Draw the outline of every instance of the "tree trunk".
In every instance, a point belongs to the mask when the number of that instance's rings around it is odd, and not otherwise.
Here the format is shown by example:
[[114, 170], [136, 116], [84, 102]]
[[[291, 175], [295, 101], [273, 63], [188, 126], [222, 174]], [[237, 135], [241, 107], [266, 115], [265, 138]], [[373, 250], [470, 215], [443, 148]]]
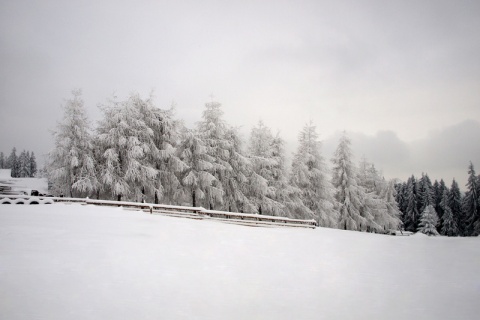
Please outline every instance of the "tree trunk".
[[196, 194], [194, 189], [192, 192], [192, 203], [193, 207], [196, 207]]
[[121, 199], [122, 195], [120, 194], [118, 194], [117, 197], [117, 201], [121, 201]]
[[158, 204], [159, 200], [158, 199], [158, 195], [156, 190], [155, 192], [155, 196], [154, 203], [157, 204]]

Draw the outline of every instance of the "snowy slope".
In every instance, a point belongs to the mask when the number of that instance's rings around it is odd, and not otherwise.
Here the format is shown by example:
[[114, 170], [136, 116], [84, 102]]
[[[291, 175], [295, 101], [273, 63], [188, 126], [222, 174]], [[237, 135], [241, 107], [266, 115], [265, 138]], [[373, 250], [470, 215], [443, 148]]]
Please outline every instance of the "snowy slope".
[[409, 237], [396, 237], [326, 229], [255, 228], [204, 221], [157, 216], [114, 208], [75, 205], [56, 204], [34, 206], [0, 205], [0, 319], [408, 319], [477, 319], [480, 315], [480, 238], [455, 239], [417, 235]]

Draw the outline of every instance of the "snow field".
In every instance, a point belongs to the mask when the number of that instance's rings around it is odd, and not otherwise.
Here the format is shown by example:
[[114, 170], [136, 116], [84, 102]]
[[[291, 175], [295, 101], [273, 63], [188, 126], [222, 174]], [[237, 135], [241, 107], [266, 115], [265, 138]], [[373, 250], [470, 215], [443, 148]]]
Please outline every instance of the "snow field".
[[406, 319], [476, 319], [480, 313], [478, 301], [480, 294], [480, 242], [478, 238], [457, 238], [429, 237], [420, 234], [408, 237], [397, 237], [328, 229], [253, 228], [210, 221], [202, 221], [150, 215], [137, 211], [73, 204], [55, 204], [47, 206], [0, 205], [0, 319]]

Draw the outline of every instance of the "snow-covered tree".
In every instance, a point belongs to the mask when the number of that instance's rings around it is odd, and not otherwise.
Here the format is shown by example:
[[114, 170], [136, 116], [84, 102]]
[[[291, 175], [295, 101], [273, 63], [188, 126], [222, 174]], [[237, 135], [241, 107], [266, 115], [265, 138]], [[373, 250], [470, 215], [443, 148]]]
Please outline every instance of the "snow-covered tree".
[[[328, 170], [324, 159], [321, 154], [321, 145], [315, 125], [311, 122], [304, 126], [298, 137], [298, 148], [293, 158], [290, 182], [295, 187], [301, 190], [301, 202], [295, 201], [297, 208], [295, 214], [300, 217], [304, 214], [303, 218], [314, 218], [320, 226], [327, 227], [337, 227], [338, 217], [338, 213], [335, 209], [337, 204], [334, 194], [335, 190], [328, 176]], [[308, 208], [307, 212], [303, 213], [304, 207]]]
[[401, 212], [398, 207], [395, 196], [396, 192], [394, 186], [394, 181], [392, 180], [386, 184], [385, 188], [381, 192], [380, 196], [384, 203], [386, 208], [386, 215], [382, 216], [383, 220], [380, 221], [376, 220], [377, 224], [381, 225], [386, 229], [390, 229], [397, 230], [401, 225], [401, 219], [400, 221]]
[[11, 177], [15, 177], [13, 178], [19, 177], [19, 162], [18, 157], [16, 153], [16, 148], [14, 147], [11, 152], [6, 162], [6, 167], [7, 169], [11, 169]]
[[153, 162], [161, 158], [160, 152], [157, 147], [154, 140], [155, 132], [147, 123], [156, 119], [148, 118], [145, 112], [145, 102], [136, 94], [132, 94], [127, 100], [120, 102], [114, 99], [101, 108], [105, 116], [98, 126], [98, 139], [102, 149], [103, 163], [101, 175], [101, 181], [113, 196], [120, 200], [124, 197], [139, 200], [148, 196], [153, 197], [157, 192], [161, 192], [158, 187], [157, 180], [159, 171], [154, 166]]
[[210, 172], [216, 179], [212, 181], [212, 185], [206, 190], [206, 194], [203, 201], [205, 207], [213, 209], [216, 206], [223, 206], [223, 183], [222, 179], [225, 175], [221, 174], [228, 170], [232, 169], [226, 160], [229, 156], [228, 148], [229, 144], [225, 137], [227, 130], [227, 125], [223, 118], [223, 112], [221, 108], [221, 104], [212, 98], [211, 102], [205, 104], [205, 108], [202, 114], [202, 120], [198, 123], [198, 127], [197, 131], [207, 149], [207, 153], [212, 159]]
[[466, 191], [462, 206], [466, 221], [466, 236], [475, 236], [480, 235], [480, 188], [473, 164], [470, 162], [468, 173], [469, 175], [467, 183], [467, 191]]
[[4, 162], [6, 162], [5, 157], [3, 152], [0, 152], [0, 169], [4, 169], [6, 167], [6, 163]]
[[432, 236], [439, 235], [438, 230], [437, 232], [436, 226], [438, 222], [438, 217], [433, 206], [434, 205], [428, 205], [424, 210], [422, 213], [418, 229], [417, 231], [421, 232], [427, 235]]
[[462, 196], [457, 182], [453, 179], [450, 189], [448, 193], [448, 207], [450, 207], [452, 214], [457, 226], [459, 235], [462, 236], [464, 235], [464, 231], [465, 221], [462, 208]]
[[223, 183], [223, 206], [225, 210], [241, 212], [256, 212], [256, 205], [248, 198], [249, 188], [249, 178], [252, 173], [251, 163], [248, 158], [244, 155], [242, 141], [237, 129], [233, 128], [228, 128], [225, 134], [225, 139], [230, 142], [227, 144], [228, 156], [225, 161], [228, 163], [231, 170], [225, 170], [220, 172]]
[[407, 182], [407, 209], [404, 214], [404, 218], [403, 222], [404, 224], [405, 230], [415, 232], [417, 231], [420, 217], [418, 210], [418, 201], [419, 203], [418, 196], [417, 185], [415, 177], [412, 175]]
[[437, 227], [438, 231], [442, 229], [443, 222], [444, 206], [440, 205], [443, 199], [443, 194], [445, 190], [449, 191], [448, 190], [443, 179], [441, 179], [439, 183], [436, 179], [433, 185], [435, 202], [435, 206], [434, 207], [438, 215], [439, 220], [439, 224]]
[[260, 120], [257, 126], [253, 127], [251, 131], [249, 147], [249, 157], [252, 167], [252, 173], [250, 177], [249, 194], [250, 199], [258, 209], [259, 213], [265, 213], [271, 215], [281, 215], [284, 210], [284, 206], [275, 200], [276, 196], [276, 189], [274, 185], [274, 181], [275, 171], [279, 169], [279, 164], [278, 159], [274, 158], [273, 149], [273, 136], [269, 128]]
[[335, 197], [339, 204], [339, 214], [340, 214], [338, 226], [342, 229], [349, 230], [357, 230], [366, 231], [374, 217], [367, 211], [363, 211], [365, 195], [363, 188], [358, 185], [356, 169], [352, 161], [352, 154], [350, 146], [351, 143], [345, 133], [344, 133], [334, 154], [333, 163], [333, 177], [332, 181], [336, 191]]
[[30, 177], [30, 152], [28, 151], [23, 150], [19, 157], [19, 177], [23, 177], [22, 178], [26, 177]]
[[186, 165], [179, 157], [177, 150], [181, 137], [180, 133], [182, 125], [174, 119], [174, 105], [170, 109], [164, 110], [156, 107], [153, 102], [153, 95], [143, 101], [138, 95], [135, 95], [136, 102], [140, 110], [140, 115], [145, 123], [153, 132], [153, 142], [158, 150], [158, 158], [154, 153], [147, 155], [148, 161], [159, 172], [155, 188], [160, 191], [155, 193], [155, 203], [161, 198], [164, 203], [174, 204], [179, 202], [183, 195], [182, 186], [177, 176], [186, 169]]
[[430, 205], [435, 206], [435, 195], [433, 187], [430, 179], [428, 175], [429, 174], [422, 174], [422, 176], [418, 182], [419, 208], [419, 212], [423, 212], [426, 207]]
[[365, 191], [364, 205], [362, 210], [370, 212], [373, 217], [370, 228], [380, 231], [380, 230], [397, 229], [400, 223], [399, 217], [400, 213], [395, 198], [395, 191], [393, 181], [388, 184], [375, 167], [375, 165], [363, 158], [361, 162], [360, 161], [358, 176], [359, 186], [363, 187]]
[[451, 209], [448, 204], [449, 202], [448, 190], [444, 189], [442, 199], [440, 203], [440, 207], [442, 208], [444, 214], [443, 215], [443, 223], [442, 227], [441, 232], [442, 235], [451, 236], [458, 236], [458, 229], [457, 224], [454, 218], [453, 213]]
[[178, 152], [180, 159], [184, 162], [186, 166], [180, 176], [180, 180], [186, 191], [187, 198], [190, 197], [193, 207], [197, 206], [197, 199], [201, 200], [205, 199], [207, 193], [212, 193], [207, 189], [211, 188], [212, 184], [216, 179], [211, 173], [213, 168], [213, 163], [214, 159], [207, 153], [207, 147], [205, 146], [203, 141], [196, 132], [185, 128], [181, 142], [178, 148]]
[[57, 128], [53, 133], [55, 141], [55, 147], [49, 154], [49, 170], [52, 181], [57, 192], [62, 193], [66, 193], [70, 196], [87, 195], [94, 191], [97, 187], [97, 179], [91, 141], [90, 128], [86, 112], [84, 108], [84, 102], [81, 96], [81, 90], [72, 90], [73, 97], [67, 101], [63, 107], [63, 120], [57, 124]]
[[280, 136], [278, 132], [272, 141], [272, 156], [276, 164], [273, 168], [272, 172], [273, 174], [273, 184], [275, 191], [275, 200], [284, 206], [283, 212], [287, 217], [294, 218], [302, 218], [308, 216], [303, 213], [308, 212], [310, 209], [305, 206], [302, 199], [302, 190], [289, 182], [290, 178], [288, 175], [286, 167], [285, 146], [284, 140]]
[[34, 153], [35, 152], [31, 152], [30, 154], [29, 163], [29, 169], [30, 177], [35, 177], [37, 172], [37, 166], [36, 159]]

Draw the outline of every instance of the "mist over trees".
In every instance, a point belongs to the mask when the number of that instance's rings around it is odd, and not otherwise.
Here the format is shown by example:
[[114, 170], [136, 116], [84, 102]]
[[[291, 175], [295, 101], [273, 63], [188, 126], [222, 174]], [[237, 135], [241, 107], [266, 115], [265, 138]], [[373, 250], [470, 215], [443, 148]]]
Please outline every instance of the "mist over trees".
[[[283, 140], [279, 133], [274, 134], [262, 121], [252, 128], [247, 140], [241, 136], [238, 129], [229, 125], [224, 119], [221, 104], [213, 99], [205, 104], [201, 120], [191, 129], [175, 118], [174, 107], [163, 109], [156, 107], [153, 96], [143, 98], [135, 92], [123, 101], [114, 96], [100, 107], [104, 117], [93, 128], [88, 119], [80, 90], [75, 90], [63, 106], [64, 115], [53, 134], [56, 146], [49, 154], [47, 166], [48, 176], [54, 186], [52, 191], [58, 195], [162, 203], [205, 207], [209, 209], [281, 216], [304, 219], [315, 219], [319, 226], [380, 233], [400, 229], [415, 232], [419, 231], [430, 235], [467, 236], [480, 234], [480, 178], [470, 163], [467, 191], [463, 197], [455, 180], [449, 189], [443, 180], [432, 182], [426, 172], [418, 179], [413, 175], [405, 182], [384, 179], [381, 172], [365, 158], [356, 163], [348, 136], [344, 133], [330, 162], [326, 162], [317, 130], [313, 123], [307, 123], [299, 133], [297, 149], [288, 165]], [[0, 166], [8, 165], [23, 173], [14, 149], [8, 158], [0, 153]]]

